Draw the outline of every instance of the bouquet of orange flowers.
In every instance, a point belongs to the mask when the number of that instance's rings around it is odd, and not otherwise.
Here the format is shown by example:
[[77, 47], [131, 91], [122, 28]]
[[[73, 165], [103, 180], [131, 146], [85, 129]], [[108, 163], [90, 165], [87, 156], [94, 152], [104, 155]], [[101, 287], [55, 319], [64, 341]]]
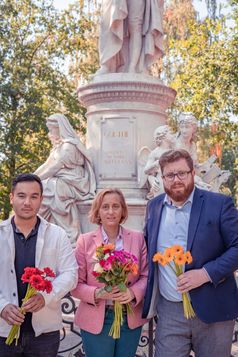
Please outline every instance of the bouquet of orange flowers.
[[[111, 292], [113, 287], [116, 286], [118, 287], [120, 291], [126, 291], [127, 288], [126, 283], [127, 285], [128, 275], [131, 273], [135, 275], [138, 273], [138, 269], [137, 258], [133, 255], [123, 250], [115, 250], [115, 246], [112, 244], [102, 244], [101, 246], [97, 247], [96, 252], [96, 265], [95, 263], [93, 274], [98, 281], [105, 284], [101, 291]], [[115, 339], [120, 337], [120, 327], [123, 323], [123, 308], [122, 304], [115, 300], [114, 305], [114, 319], [113, 323], [109, 332], [109, 336], [111, 336]], [[133, 313], [130, 303], [126, 304], [127, 313]]]
[[[52, 282], [48, 279], [56, 277], [54, 273], [50, 268], [47, 267], [42, 270], [32, 267], [26, 267], [22, 276], [21, 279], [24, 283], [28, 283], [27, 291], [25, 296], [22, 301], [23, 303], [30, 299], [34, 295], [39, 291], [46, 291], [46, 293], [50, 293], [52, 290]], [[17, 345], [20, 332], [20, 325], [13, 325], [9, 333], [5, 343], [10, 346], [14, 339], [16, 339], [15, 345]], [[22, 306], [20, 310], [22, 314], [25, 314], [24, 308]]]
[[[158, 252], [154, 255], [153, 260], [155, 262], [157, 262], [163, 266], [164, 266], [168, 265], [174, 272], [177, 276], [181, 275], [183, 272], [183, 266], [186, 264], [190, 264], [192, 261], [192, 257], [190, 252], [188, 251], [184, 252], [182, 247], [179, 245], [173, 245], [173, 246], [165, 249], [164, 253]], [[189, 297], [187, 293], [182, 293], [183, 306], [184, 310], [184, 315], [187, 319], [195, 317], [195, 313], [191, 304]]]

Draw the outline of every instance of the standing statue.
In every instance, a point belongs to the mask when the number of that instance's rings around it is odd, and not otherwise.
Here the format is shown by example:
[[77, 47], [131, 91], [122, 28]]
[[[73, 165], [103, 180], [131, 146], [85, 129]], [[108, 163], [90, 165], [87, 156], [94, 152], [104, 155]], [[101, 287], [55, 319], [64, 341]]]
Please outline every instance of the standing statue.
[[[155, 129], [154, 134], [154, 141], [157, 147], [151, 151], [147, 148], [142, 148], [138, 154], [139, 158], [139, 165], [143, 162], [142, 157], [146, 157], [146, 162], [141, 171], [147, 175], [145, 177], [148, 181], [150, 188], [147, 198], [152, 198], [163, 192], [163, 185], [159, 163], [159, 159], [162, 154], [167, 151], [174, 147], [174, 137], [168, 125], [162, 125]], [[140, 186], [144, 184], [145, 180], [141, 180]]]
[[53, 146], [49, 156], [45, 163], [38, 168], [35, 172], [42, 180], [44, 189], [42, 205], [40, 211], [40, 215], [47, 220], [56, 224], [64, 228], [72, 244], [74, 245], [80, 232], [80, 219], [77, 205], [80, 201], [94, 198], [96, 187], [96, 182], [91, 160], [87, 151], [65, 116], [61, 114], [54, 114], [47, 118], [47, 125], [49, 132], [49, 137]]
[[100, 34], [99, 43], [99, 55], [101, 68], [95, 73], [98, 74], [122, 72], [140, 73], [142, 72], [147, 73], [149, 68], [158, 58], [162, 57], [164, 53], [163, 48], [163, 32], [162, 21], [164, 0], [102, 0], [102, 13]]

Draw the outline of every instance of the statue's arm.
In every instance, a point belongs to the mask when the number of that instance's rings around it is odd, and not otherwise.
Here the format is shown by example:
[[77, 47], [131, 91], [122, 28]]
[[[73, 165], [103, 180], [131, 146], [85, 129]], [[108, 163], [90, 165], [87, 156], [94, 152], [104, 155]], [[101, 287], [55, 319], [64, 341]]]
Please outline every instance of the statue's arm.
[[35, 172], [35, 174], [39, 176], [42, 180], [49, 178], [53, 176], [62, 168], [63, 168], [66, 163], [70, 161], [70, 157], [74, 154], [75, 146], [68, 143], [63, 143], [63, 145], [52, 152], [51, 153], [45, 163], [40, 166]]
[[56, 160], [50, 160], [50, 157], [49, 157], [46, 162], [39, 167], [35, 172], [36, 176], [37, 175], [42, 179], [40, 180], [44, 180], [55, 175], [63, 166], [64, 165], [62, 161], [60, 159]]

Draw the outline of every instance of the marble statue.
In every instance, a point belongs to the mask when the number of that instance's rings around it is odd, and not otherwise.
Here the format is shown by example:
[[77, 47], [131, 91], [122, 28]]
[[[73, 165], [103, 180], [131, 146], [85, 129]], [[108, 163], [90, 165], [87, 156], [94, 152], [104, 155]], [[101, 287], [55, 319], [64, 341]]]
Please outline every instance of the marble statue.
[[214, 154], [203, 164], [198, 163], [197, 153], [197, 149], [195, 141], [194, 141], [197, 130], [198, 129], [197, 120], [191, 112], [184, 112], [179, 115], [178, 122], [179, 129], [176, 135], [175, 148], [182, 148], [188, 151], [193, 159], [196, 174], [195, 177], [195, 183], [198, 187], [216, 192], [218, 192], [222, 184], [226, 182], [230, 175], [229, 171], [225, 170], [221, 170], [217, 164], [214, 163], [218, 159]]
[[164, 0], [102, 0], [102, 13], [99, 44], [99, 54], [101, 67], [95, 74], [115, 73], [118, 72], [147, 73], [150, 66], [159, 58], [163, 56], [163, 30], [162, 26], [163, 4]]
[[171, 149], [180, 148], [187, 150], [190, 154], [194, 162], [195, 174], [195, 183], [198, 187], [216, 192], [218, 192], [221, 185], [227, 181], [230, 175], [230, 172], [226, 170], [221, 170], [215, 162], [218, 158], [214, 155], [210, 156], [207, 161], [202, 164], [198, 164], [197, 149], [195, 141], [195, 137], [198, 127], [197, 120], [191, 112], [181, 113], [178, 120], [179, 131], [173, 135], [168, 125], [159, 126], [154, 133], [154, 141], [156, 145], [155, 149], [151, 151], [148, 147], [145, 146], [140, 149], [138, 155], [138, 184], [141, 189], [148, 181], [149, 187], [149, 192], [146, 198], [150, 199], [163, 192], [163, 183], [159, 163], [160, 156], [166, 151]]
[[182, 148], [189, 152], [193, 160], [194, 164], [195, 168], [196, 167], [198, 163], [197, 154], [197, 149], [195, 141], [196, 131], [197, 133], [198, 125], [197, 120], [191, 112], [184, 112], [179, 115], [178, 122], [178, 127], [179, 129], [176, 135], [175, 148]]
[[42, 180], [44, 189], [42, 205], [39, 214], [47, 220], [56, 224], [64, 228], [72, 244], [74, 245], [80, 232], [80, 219], [78, 211], [77, 204], [81, 201], [94, 198], [96, 187], [96, 182], [91, 160], [87, 151], [74, 130], [65, 116], [61, 114], [54, 114], [47, 118], [47, 125], [49, 132], [49, 137], [53, 147], [48, 158], [45, 163], [38, 168], [35, 172]]
[[143, 167], [143, 171], [146, 176], [141, 181], [140, 186], [143, 186], [145, 182], [145, 178], [147, 179], [150, 187], [150, 190], [147, 196], [149, 198], [154, 197], [163, 192], [163, 185], [159, 163], [159, 158], [164, 152], [169, 150], [173, 148], [175, 144], [174, 140], [174, 136], [171, 131], [168, 125], [162, 125], [155, 129], [154, 134], [154, 143], [156, 144], [156, 148], [151, 151], [145, 147], [140, 150], [139, 155], [139, 164], [143, 163], [142, 157], [145, 157], [146, 159], [145, 165]]

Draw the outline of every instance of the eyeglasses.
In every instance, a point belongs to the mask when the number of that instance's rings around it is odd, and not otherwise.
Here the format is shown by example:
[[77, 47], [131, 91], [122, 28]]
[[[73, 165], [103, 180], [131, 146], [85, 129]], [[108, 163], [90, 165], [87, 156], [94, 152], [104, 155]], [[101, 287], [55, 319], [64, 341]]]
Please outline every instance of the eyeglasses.
[[176, 173], [171, 173], [173, 172], [163, 175], [162, 178], [169, 182], [175, 181], [174, 180], [176, 176], [181, 180], [186, 180], [188, 176], [189, 173], [191, 173], [191, 169], [190, 171], [180, 171]]

